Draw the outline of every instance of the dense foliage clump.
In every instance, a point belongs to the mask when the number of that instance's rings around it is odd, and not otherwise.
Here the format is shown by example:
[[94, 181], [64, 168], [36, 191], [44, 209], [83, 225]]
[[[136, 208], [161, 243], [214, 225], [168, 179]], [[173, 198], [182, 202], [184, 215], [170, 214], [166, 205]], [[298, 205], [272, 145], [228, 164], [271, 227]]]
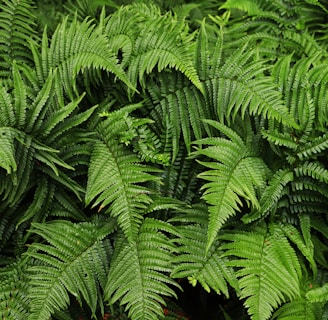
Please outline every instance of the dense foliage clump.
[[[242, 319], [263, 320], [270, 319], [309, 320], [326, 319], [328, 312], [328, 214], [328, 133], [328, 111], [327, 2], [311, 0], [143, 1], [85, 0], [81, 1], [3, 0], [0, 7], [0, 319], [98, 319]], [[202, 297], [210, 297], [212, 304], [197, 312], [187, 307], [182, 291], [188, 291], [194, 285]]]

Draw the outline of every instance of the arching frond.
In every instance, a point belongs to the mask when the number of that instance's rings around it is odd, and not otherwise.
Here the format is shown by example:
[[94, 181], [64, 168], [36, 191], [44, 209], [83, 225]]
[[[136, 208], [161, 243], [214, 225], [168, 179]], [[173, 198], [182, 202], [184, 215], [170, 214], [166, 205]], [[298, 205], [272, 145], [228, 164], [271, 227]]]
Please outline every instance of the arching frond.
[[105, 290], [105, 300], [112, 304], [117, 301], [126, 306], [130, 318], [137, 319], [151, 320], [163, 317], [163, 308], [166, 304], [164, 297], [177, 297], [173, 289], [180, 286], [167, 275], [173, 270], [172, 260], [175, 249], [174, 245], [169, 240], [164, 233], [173, 228], [167, 225], [163, 231], [164, 222], [158, 223], [157, 220], [146, 218], [141, 225], [137, 238], [133, 241], [127, 241], [126, 238], [121, 236], [117, 237], [114, 249], [114, 253]]
[[294, 179], [293, 172], [287, 169], [283, 170], [280, 170], [274, 173], [267, 186], [262, 193], [259, 203], [258, 208], [253, 209], [250, 213], [243, 216], [242, 219], [243, 222], [248, 223], [267, 215], [270, 213], [274, 212], [276, 206], [279, 201], [286, 192], [284, 192], [284, 187]]
[[[197, 73], [193, 65], [192, 52], [193, 44], [191, 41], [193, 37], [190, 33], [187, 24], [183, 20], [175, 18], [170, 12], [163, 16], [157, 7], [141, 3], [122, 7], [109, 17], [105, 23], [104, 33], [106, 34], [115, 52], [121, 51], [122, 55], [122, 65], [127, 67], [127, 73], [132, 84], [136, 86], [138, 81], [144, 85], [144, 75], [152, 72], [156, 66], [159, 72], [168, 67], [174, 69], [178, 70], [182, 73], [202, 92], [203, 88], [199, 80]], [[148, 30], [144, 33], [142, 30]]]
[[[104, 209], [114, 217], [118, 218], [118, 224], [120, 225], [129, 241], [134, 240], [138, 232], [139, 225], [141, 224], [143, 213], [151, 202], [151, 198], [149, 196], [150, 190], [145, 187], [146, 182], [159, 180], [156, 176], [150, 173], [158, 171], [158, 169], [142, 164], [138, 156], [127, 148], [124, 143], [125, 139], [125, 135], [131, 133], [133, 128], [133, 118], [128, 115], [129, 111], [134, 109], [138, 106], [128, 106], [117, 111], [107, 115], [107, 119], [98, 125], [96, 129], [99, 135], [99, 139], [95, 143], [91, 156], [85, 200], [87, 205], [92, 204], [93, 207], [98, 206], [100, 211]], [[138, 120], [135, 121], [136, 125], [138, 125]]]
[[210, 169], [199, 174], [199, 177], [208, 181], [202, 188], [206, 190], [203, 197], [210, 206], [209, 210], [208, 245], [208, 250], [216, 237], [219, 230], [227, 220], [230, 217], [237, 213], [242, 206], [241, 198], [248, 202], [250, 207], [259, 208], [256, 189], [264, 186], [267, 168], [263, 161], [242, 139], [238, 134], [231, 129], [217, 122], [211, 121], [206, 121], [210, 124], [221, 131], [231, 139], [219, 138], [207, 138], [197, 141], [197, 144], [204, 144], [209, 146], [196, 152], [197, 155], [204, 155], [216, 162], [199, 162]]
[[184, 215], [170, 219], [171, 222], [189, 222], [189, 224], [177, 227], [181, 235], [176, 241], [178, 244], [177, 256], [172, 260], [175, 265], [172, 274], [172, 278], [188, 278], [189, 282], [194, 286], [199, 282], [204, 289], [209, 292], [211, 289], [219, 294], [223, 293], [228, 299], [229, 295], [228, 284], [238, 292], [239, 292], [238, 284], [233, 269], [227, 266], [228, 259], [222, 257], [223, 252], [220, 248], [220, 244], [217, 240], [211, 245], [210, 249], [206, 251], [208, 239], [207, 234], [208, 227], [207, 223], [200, 224], [198, 220], [205, 216], [207, 209], [194, 207], [188, 210], [184, 210]]
[[249, 231], [243, 231], [225, 232], [220, 238], [231, 242], [222, 245], [221, 249], [226, 251], [224, 255], [232, 258], [228, 265], [238, 268], [236, 274], [239, 279], [239, 285], [241, 289], [241, 298], [246, 300], [244, 304], [248, 310], [248, 312], [254, 320], [264, 320], [269, 319], [274, 309], [283, 303], [294, 299], [300, 296], [300, 289], [301, 267], [294, 249], [278, 226], [274, 224], [267, 225], [263, 223], [253, 226]]
[[84, 223], [74, 224], [68, 221], [62, 221], [58, 220], [47, 224], [33, 224], [33, 231], [44, 239], [49, 243], [33, 243], [26, 254], [30, 257], [33, 257], [38, 263], [29, 267], [28, 271], [28, 275], [30, 279], [29, 286], [29, 296], [31, 300], [31, 308], [30, 319], [47, 319], [57, 310], [62, 310], [69, 304], [69, 293], [76, 297], [80, 303], [84, 300], [90, 308], [93, 315], [98, 304], [102, 304], [100, 297], [100, 289], [103, 288], [106, 282], [108, 270], [108, 262], [111, 256], [111, 246], [108, 240], [105, 239], [107, 235], [114, 231], [115, 225], [114, 221], [103, 223]]
[[36, 48], [33, 49], [39, 81], [43, 82], [51, 69], [58, 69], [63, 86], [66, 92], [73, 98], [73, 92], [77, 92], [76, 85], [76, 77], [78, 73], [82, 72], [92, 66], [96, 70], [103, 70], [114, 75], [132, 89], [133, 87], [122, 69], [118, 63], [117, 59], [107, 41], [106, 37], [99, 32], [91, 22], [91, 20], [86, 20], [82, 22], [73, 21], [69, 23], [66, 18], [58, 27], [51, 38], [50, 47], [45, 33], [43, 37], [41, 53], [37, 53]]

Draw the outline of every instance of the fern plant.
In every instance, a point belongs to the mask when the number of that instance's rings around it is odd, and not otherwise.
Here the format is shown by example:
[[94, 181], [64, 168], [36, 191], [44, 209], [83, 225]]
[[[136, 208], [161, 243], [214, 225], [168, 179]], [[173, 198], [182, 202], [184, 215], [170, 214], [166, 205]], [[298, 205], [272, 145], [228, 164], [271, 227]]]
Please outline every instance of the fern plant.
[[[326, 23], [327, 7], [323, 1], [296, 0], [194, 1], [74, 1], [48, 2], [47, 11], [39, 0], [5, 0], [0, 5], [0, 315], [2, 319], [119, 319], [145, 320], [193, 318], [182, 298], [192, 286], [217, 297], [212, 318], [325, 320], [328, 310], [327, 296], [328, 176], [326, 156], [328, 145], [327, 129], [328, 117]], [[50, 21], [46, 18], [49, 12], [57, 12]], [[228, 306], [242, 305], [240, 311]]]

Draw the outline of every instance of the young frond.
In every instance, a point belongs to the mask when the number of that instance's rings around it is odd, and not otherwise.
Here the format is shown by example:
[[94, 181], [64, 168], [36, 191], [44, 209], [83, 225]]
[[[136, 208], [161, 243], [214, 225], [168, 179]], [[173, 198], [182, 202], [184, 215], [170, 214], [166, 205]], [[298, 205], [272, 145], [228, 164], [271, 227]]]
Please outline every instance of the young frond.
[[236, 275], [239, 280], [239, 285], [241, 289], [241, 294], [240, 298], [245, 300], [244, 304], [253, 320], [264, 320], [269, 319], [274, 309], [275, 309], [284, 302], [292, 300], [300, 296], [300, 289], [301, 267], [294, 249], [279, 227], [275, 224], [267, 225], [263, 223], [253, 226], [249, 231], [238, 231], [226, 232], [219, 238], [230, 241], [220, 247], [225, 251], [224, 256], [229, 256], [232, 260], [226, 264], [237, 268]]
[[200, 178], [209, 181], [201, 188], [205, 190], [203, 197], [209, 205], [208, 245], [207, 249], [209, 249], [217, 235], [218, 231], [229, 218], [237, 213], [243, 205], [241, 199], [243, 199], [248, 203], [250, 207], [258, 208], [257, 189], [264, 186], [267, 172], [267, 168], [262, 159], [258, 157], [250, 147], [231, 129], [217, 122], [211, 121], [210, 124], [223, 131], [231, 140], [223, 138], [205, 138], [197, 141], [197, 144], [206, 144], [208, 147], [195, 151], [195, 155], [203, 155], [213, 160], [212, 162], [199, 162], [204, 166], [211, 169], [198, 174]]
[[114, 253], [110, 268], [108, 279], [105, 289], [104, 297], [111, 305], [118, 301], [129, 311], [129, 319], [152, 320], [163, 317], [163, 308], [166, 304], [164, 297], [177, 297], [171, 286], [179, 288], [179, 285], [167, 275], [172, 272], [173, 267], [172, 262], [173, 255], [175, 251], [175, 247], [169, 240], [162, 230], [162, 221], [159, 225], [155, 219], [146, 218], [141, 225], [137, 238], [133, 241], [128, 241], [122, 235], [116, 238], [116, 242], [114, 248]]
[[29, 319], [47, 319], [57, 310], [62, 310], [69, 304], [69, 293], [73, 295], [81, 304], [84, 299], [94, 316], [98, 304], [102, 303], [100, 296], [100, 289], [105, 286], [108, 272], [108, 262], [111, 256], [112, 249], [109, 241], [105, 239], [107, 235], [114, 231], [115, 225], [113, 221], [110, 223], [84, 223], [74, 224], [71, 222], [58, 220], [47, 224], [34, 223], [32, 231], [42, 237], [49, 244], [35, 242], [30, 247], [26, 254], [35, 259], [36, 263], [28, 268], [28, 277], [30, 278], [28, 294], [31, 300], [31, 307]]

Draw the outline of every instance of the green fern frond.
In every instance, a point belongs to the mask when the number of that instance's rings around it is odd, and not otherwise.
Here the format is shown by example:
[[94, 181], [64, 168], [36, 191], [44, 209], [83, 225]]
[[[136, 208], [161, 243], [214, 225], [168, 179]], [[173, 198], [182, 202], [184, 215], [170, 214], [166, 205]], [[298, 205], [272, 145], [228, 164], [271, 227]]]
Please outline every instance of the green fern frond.
[[162, 230], [163, 221], [159, 225], [155, 219], [146, 218], [141, 225], [137, 238], [132, 242], [121, 236], [116, 238], [116, 242], [114, 248], [114, 252], [104, 296], [112, 305], [117, 301], [124, 305], [129, 312], [129, 318], [134, 319], [154, 320], [163, 316], [163, 308], [166, 304], [164, 297], [177, 297], [171, 286], [179, 288], [179, 285], [168, 276], [173, 269], [172, 260], [175, 248], [168, 238]]
[[133, 124], [133, 118], [128, 115], [129, 110], [132, 110], [139, 106], [128, 106], [112, 113], [106, 114], [107, 119], [98, 125], [96, 129], [99, 135], [99, 139], [97, 139], [93, 148], [88, 173], [88, 179], [86, 191], [85, 201], [87, 205], [92, 203], [92, 207], [99, 206], [99, 211], [107, 207], [106, 211], [118, 219], [118, 223], [122, 228], [129, 241], [135, 240], [142, 218], [142, 214], [147, 207], [152, 202], [149, 196], [150, 190], [145, 187], [144, 184], [151, 181], [158, 181], [158, 178], [150, 172], [158, 172], [158, 169], [143, 164], [136, 154], [130, 151], [121, 140], [123, 135], [130, 131], [129, 124]]
[[320, 302], [327, 303], [328, 299], [328, 285], [327, 283], [322, 286], [314, 289], [307, 292], [306, 297], [311, 303]]
[[247, 14], [251, 16], [260, 14], [260, 8], [256, 2], [248, 0], [241, 1], [235, 0], [228, 0], [219, 8], [222, 9], [236, 9], [241, 10], [245, 12], [247, 12]]
[[187, 24], [183, 20], [179, 20], [170, 13], [162, 15], [158, 7], [138, 3], [122, 7], [111, 16], [106, 23], [104, 31], [113, 47], [116, 52], [122, 51], [123, 55], [122, 60], [122, 64], [128, 66], [127, 73], [132, 83], [136, 86], [138, 79], [141, 84], [144, 84], [144, 75], [152, 72], [156, 66], [159, 73], [166, 68], [170, 68], [178, 70], [182, 73], [202, 92], [203, 88], [196, 71], [193, 65], [192, 52], [193, 45], [191, 41], [193, 37], [189, 32]]
[[224, 256], [229, 256], [232, 260], [226, 264], [237, 268], [236, 275], [239, 279], [239, 285], [241, 289], [241, 299], [245, 299], [245, 305], [252, 319], [257, 320], [264, 320], [269, 319], [274, 309], [284, 302], [297, 298], [300, 294], [300, 288], [301, 268], [295, 251], [281, 230], [278, 225], [273, 224], [267, 225], [263, 223], [252, 227], [250, 231], [241, 231], [225, 232], [220, 238], [231, 242], [222, 245], [221, 249], [225, 251]]
[[315, 40], [314, 36], [311, 35], [307, 33], [301, 33], [288, 30], [289, 31], [285, 31], [283, 35], [286, 40], [290, 40], [294, 44], [292, 46], [297, 50], [295, 50], [298, 54], [302, 53], [309, 57], [313, 57], [312, 56], [317, 54], [318, 58], [327, 57], [327, 53], [325, 48], [317, 41]]
[[206, 208], [205, 209], [195, 207], [189, 210], [184, 209], [184, 214], [169, 220], [177, 222], [186, 220], [191, 223], [196, 214], [193, 224], [179, 226], [177, 227], [181, 235], [176, 241], [178, 244], [178, 253], [173, 262], [175, 266], [172, 273], [172, 278], [188, 278], [189, 282], [194, 286], [199, 282], [202, 287], [208, 292], [212, 289], [218, 294], [223, 293], [228, 299], [229, 295], [228, 284], [238, 292], [239, 290], [238, 283], [232, 268], [228, 267], [226, 264], [228, 260], [222, 257], [223, 252], [221, 251], [219, 242], [215, 241], [207, 252], [206, 249], [208, 240], [207, 235], [208, 226], [206, 222], [205, 224], [196, 223], [199, 217], [205, 216], [207, 212]]
[[0, 315], [1, 319], [10, 319], [23, 320], [28, 318], [30, 305], [30, 300], [28, 296], [28, 282], [24, 273], [26, 268], [22, 262], [23, 261], [19, 261], [0, 269]]
[[16, 171], [17, 169], [17, 165], [15, 157], [15, 151], [14, 146], [15, 134], [13, 130], [10, 129], [12, 128], [6, 127], [0, 127], [0, 167], [1, 167], [6, 170], [7, 174], [11, 174], [11, 173]]
[[299, 143], [298, 143], [296, 138], [293, 134], [292, 132], [288, 132], [282, 133], [277, 130], [263, 130], [262, 133], [263, 137], [269, 141], [271, 143], [278, 146], [286, 147], [294, 151], [296, 151], [299, 147]]
[[[209, 108], [213, 109], [217, 116], [222, 121], [230, 121], [236, 118], [237, 114], [244, 116], [248, 113], [252, 115], [260, 115], [269, 119], [275, 119], [290, 127], [297, 127], [297, 125], [284, 104], [280, 93], [276, 85], [270, 76], [264, 76], [268, 69], [267, 65], [261, 60], [257, 59], [254, 61], [250, 60], [254, 55], [250, 50], [246, 50], [247, 46], [245, 46], [241, 49], [236, 51], [230, 56], [221, 65], [216, 74], [209, 79], [205, 81], [206, 97]], [[214, 50], [219, 52], [219, 48]]]
[[315, 278], [317, 271], [317, 267], [314, 258], [314, 252], [313, 248], [314, 246], [311, 240], [310, 240], [306, 243], [303, 237], [296, 227], [290, 224], [280, 224], [281, 229], [285, 235], [289, 240], [290, 241], [295, 244], [304, 257], [308, 260], [312, 269]]
[[[172, 162], [176, 159], [182, 137], [188, 151], [190, 151], [191, 140], [200, 139], [203, 135], [204, 129], [201, 119], [210, 117], [202, 106], [206, 104], [203, 96], [196, 87], [191, 84], [191, 82], [179, 73], [172, 73], [164, 72], [156, 77], [153, 81], [149, 81], [148, 89], [149, 97], [147, 100], [147, 107], [150, 108], [150, 114], [156, 122], [160, 121], [165, 129], [170, 129], [172, 137]], [[168, 122], [169, 128], [165, 127]]]
[[48, 76], [44, 84], [40, 90], [37, 94], [29, 109], [29, 111], [26, 116], [25, 131], [27, 133], [29, 133], [39, 129], [44, 119], [49, 101], [52, 95], [51, 91], [54, 77], [53, 71], [50, 71]]
[[33, 232], [37, 234], [47, 241], [48, 244], [34, 242], [30, 247], [26, 254], [27, 255], [34, 258], [38, 263], [28, 268], [28, 275], [30, 279], [29, 286], [29, 296], [31, 300], [31, 309], [29, 319], [47, 319], [57, 310], [63, 310], [69, 303], [69, 293], [76, 297], [80, 303], [84, 300], [90, 308], [94, 316], [97, 305], [102, 303], [100, 296], [100, 289], [103, 288], [106, 282], [108, 270], [108, 262], [110, 258], [112, 249], [109, 241], [104, 238], [113, 231], [115, 227], [115, 223], [113, 221], [105, 223], [84, 223], [74, 224], [68, 221], [62, 221], [58, 220], [47, 224], [33, 224]]
[[10, 94], [9, 95], [8, 90], [5, 86], [1, 86], [0, 89], [0, 123], [1, 127], [10, 126], [14, 126], [15, 122], [15, 115], [14, 111], [12, 98]]
[[324, 134], [321, 136], [316, 136], [313, 140], [308, 142], [301, 146], [296, 154], [297, 157], [301, 160], [305, 160], [310, 159], [315, 157], [313, 156], [319, 155], [328, 148], [328, 135]]
[[28, 47], [27, 43], [33, 39], [37, 38], [35, 30], [35, 17], [32, 10], [33, 5], [33, 1], [29, 0], [4, 0], [0, 5], [0, 78], [6, 78], [10, 77], [13, 63], [15, 60], [20, 64], [32, 64], [32, 55]]
[[211, 170], [200, 173], [199, 177], [208, 181], [201, 189], [205, 189], [203, 197], [210, 206], [209, 210], [208, 245], [207, 249], [209, 249], [217, 235], [217, 233], [229, 217], [233, 216], [239, 211], [242, 206], [241, 198], [248, 202], [250, 207], [259, 208], [256, 189], [264, 186], [267, 172], [267, 168], [262, 159], [257, 156], [253, 149], [248, 146], [236, 132], [224, 125], [214, 121], [206, 121], [211, 125], [223, 132], [230, 140], [223, 138], [205, 138], [197, 141], [197, 144], [205, 144], [210, 146], [195, 152], [196, 155], [204, 155], [216, 162], [199, 162], [204, 166], [210, 168]]
[[294, 169], [296, 177], [303, 177], [301, 176], [307, 177], [311, 177], [316, 180], [318, 181], [327, 183], [328, 181], [328, 172], [325, 168], [322, 163], [315, 161], [306, 161]]
[[320, 310], [323, 308], [320, 304], [311, 303], [304, 299], [296, 299], [281, 306], [273, 315], [272, 320], [278, 319], [281, 320], [315, 320], [322, 319]]
[[249, 214], [245, 214], [242, 218], [243, 223], [249, 223], [255, 220], [263, 217], [273, 212], [274, 212], [274, 208], [285, 193], [284, 188], [287, 184], [294, 180], [294, 176], [292, 172], [288, 169], [281, 169], [274, 173], [274, 174], [270, 180], [268, 185], [262, 193], [261, 197], [259, 201], [259, 208], [251, 211]]
[[57, 69], [64, 88], [71, 98], [77, 92], [76, 81], [76, 76], [80, 73], [92, 66], [96, 70], [103, 70], [109, 73], [113, 73], [117, 78], [123, 81], [130, 89], [134, 89], [123, 70], [118, 63], [117, 59], [111, 49], [105, 36], [100, 34], [94, 23], [90, 20], [86, 20], [80, 23], [75, 20], [69, 23], [66, 18], [57, 28], [50, 41], [50, 45], [48, 48], [48, 42], [45, 34], [43, 38], [41, 51], [40, 55], [34, 50], [35, 59], [38, 63], [36, 67], [39, 72], [39, 76], [44, 80], [51, 69]]

